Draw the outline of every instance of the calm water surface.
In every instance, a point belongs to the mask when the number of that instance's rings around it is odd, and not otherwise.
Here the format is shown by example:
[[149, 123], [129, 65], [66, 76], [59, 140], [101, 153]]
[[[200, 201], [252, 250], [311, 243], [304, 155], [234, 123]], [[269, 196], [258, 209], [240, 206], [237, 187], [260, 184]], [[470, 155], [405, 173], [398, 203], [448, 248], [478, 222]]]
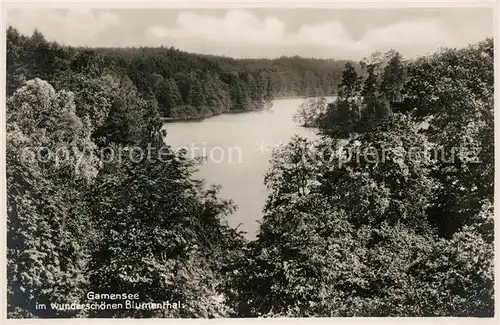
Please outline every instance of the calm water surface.
[[207, 156], [206, 162], [201, 166], [197, 176], [205, 179], [208, 184], [222, 184], [221, 197], [232, 199], [238, 207], [237, 211], [227, 218], [229, 225], [235, 227], [242, 224], [238, 229], [246, 231], [249, 237], [254, 237], [258, 227], [258, 221], [262, 215], [262, 210], [267, 197], [267, 192], [264, 182], [264, 177], [270, 166], [271, 151], [279, 142], [288, 143], [294, 134], [310, 138], [315, 138], [315, 131], [298, 126], [292, 120], [292, 116], [304, 99], [279, 99], [274, 101], [273, 107], [269, 110], [264, 111], [221, 115], [197, 122], [183, 122], [167, 123], [164, 127], [168, 133], [165, 141], [175, 149], [183, 147], [187, 149], [189, 156]]

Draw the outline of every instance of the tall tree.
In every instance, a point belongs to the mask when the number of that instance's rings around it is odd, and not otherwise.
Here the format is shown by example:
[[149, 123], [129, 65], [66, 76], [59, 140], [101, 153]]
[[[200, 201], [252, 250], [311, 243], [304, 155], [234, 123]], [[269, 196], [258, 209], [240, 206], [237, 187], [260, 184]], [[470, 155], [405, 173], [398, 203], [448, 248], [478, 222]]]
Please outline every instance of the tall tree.
[[386, 55], [390, 57], [390, 58], [384, 69], [383, 77], [381, 85], [381, 90], [384, 94], [389, 102], [394, 103], [401, 102], [403, 99], [402, 91], [406, 80], [406, 68], [401, 55], [398, 51], [394, 53], [390, 52]]
[[340, 84], [338, 93], [340, 98], [348, 99], [353, 97], [357, 95], [360, 87], [360, 81], [357, 73], [352, 63], [347, 62], [342, 73], [342, 79]]
[[[41, 317], [74, 316], [78, 311], [60, 312], [50, 307], [50, 303], [66, 303], [70, 301], [78, 301], [84, 292], [86, 283], [85, 269], [88, 245], [92, 234], [82, 231], [89, 226], [88, 210], [84, 207], [85, 190], [97, 174], [98, 160], [95, 154], [95, 145], [91, 139], [91, 129], [88, 119], [80, 119], [76, 114], [73, 94], [63, 91], [56, 93], [49, 83], [35, 78], [16, 91], [7, 101], [7, 187], [8, 225], [7, 229], [8, 265], [8, 312], [11, 317]], [[36, 308], [36, 304], [44, 304], [46, 308]]]
[[202, 183], [191, 178], [195, 165], [182, 154], [178, 154], [158, 141], [150, 144], [150, 148], [142, 147], [149, 155], [141, 158], [138, 152], [128, 152], [104, 166], [94, 187], [95, 216], [103, 232], [103, 240], [95, 247], [91, 262], [91, 286], [98, 291], [139, 293], [141, 302], [180, 302], [184, 305], [175, 310], [122, 310], [100, 311], [95, 316], [113, 317], [214, 317], [227, 315], [228, 310], [223, 303], [223, 295], [218, 286], [223, 281], [218, 269], [224, 258], [225, 246], [231, 244], [233, 231], [221, 222], [223, 216], [233, 210], [231, 202], [217, 198], [217, 188], [204, 190]]

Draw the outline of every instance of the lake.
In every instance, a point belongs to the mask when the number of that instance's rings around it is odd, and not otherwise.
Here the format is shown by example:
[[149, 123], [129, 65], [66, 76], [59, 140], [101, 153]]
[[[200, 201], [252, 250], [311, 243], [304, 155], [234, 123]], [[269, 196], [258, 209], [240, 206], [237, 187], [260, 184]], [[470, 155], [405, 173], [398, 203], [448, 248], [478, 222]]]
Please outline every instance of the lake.
[[271, 151], [280, 143], [288, 143], [294, 134], [309, 138], [315, 138], [315, 130], [301, 127], [292, 121], [292, 117], [304, 99], [277, 99], [270, 110], [233, 114], [224, 114], [200, 121], [195, 121], [166, 123], [164, 127], [168, 132], [165, 141], [175, 149], [183, 147], [188, 150], [188, 156], [202, 156], [207, 157], [196, 176], [204, 178], [208, 184], [222, 184], [221, 197], [232, 199], [238, 207], [237, 211], [227, 218], [230, 226], [235, 227], [241, 224], [238, 229], [246, 231], [249, 238], [254, 238], [258, 228], [258, 220], [262, 217], [262, 212], [267, 196], [267, 192], [264, 182], [264, 177], [270, 166]]

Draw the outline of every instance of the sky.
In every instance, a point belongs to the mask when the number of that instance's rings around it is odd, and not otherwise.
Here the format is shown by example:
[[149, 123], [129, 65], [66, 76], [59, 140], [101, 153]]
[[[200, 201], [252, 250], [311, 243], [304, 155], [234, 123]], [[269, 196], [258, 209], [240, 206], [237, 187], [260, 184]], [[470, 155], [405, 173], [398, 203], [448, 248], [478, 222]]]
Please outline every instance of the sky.
[[282, 56], [295, 56], [357, 60], [377, 51], [398, 50], [408, 59], [433, 52], [442, 47], [462, 47], [494, 35], [493, 13], [491, 8], [435, 8], [379, 9], [344, 9], [340, 8], [322, 9], [305, 8], [209, 9], [91, 9], [80, 8], [66, 9], [30, 9], [24, 8], [7, 10], [7, 24], [16, 27], [22, 34], [31, 34], [35, 28], [42, 32], [48, 40], [73, 45], [116, 47], [137, 46], [170, 46], [191, 52], [228, 56], [238, 58], [270, 58]]

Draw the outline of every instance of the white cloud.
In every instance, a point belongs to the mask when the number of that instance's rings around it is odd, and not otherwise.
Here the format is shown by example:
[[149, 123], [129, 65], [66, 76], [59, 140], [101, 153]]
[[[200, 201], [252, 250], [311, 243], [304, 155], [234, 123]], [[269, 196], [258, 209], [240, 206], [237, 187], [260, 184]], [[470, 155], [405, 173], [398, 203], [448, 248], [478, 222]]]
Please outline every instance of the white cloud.
[[376, 51], [386, 51], [393, 48], [401, 51], [403, 55], [412, 57], [434, 51], [443, 46], [461, 46], [467, 44], [460, 35], [451, 31], [437, 20], [414, 20], [394, 23], [376, 28], [369, 29], [361, 40], [353, 40], [339, 21], [332, 21], [313, 24], [304, 24], [295, 33], [287, 33], [283, 22], [273, 16], [261, 20], [248, 12], [237, 10], [231, 10], [223, 17], [216, 17], [203, 14], [186, 12], [179, 14], [175, 26], [171, 27], [158, 25], [150, 26], [146, 32], [147, 39], [150, 45], [169, 45], [189, 51], [201, 51], [212, 54], [222, 54], [236, 57], [280, 55], [292, 55], [296, 54], [308, 56], [361, 58], [367, 56]]
[[295, 35], [291, 35], [288, 37], [292, 40], [302, 44], [310, 44], [324, 46], [334, 46], [347, 45], [352, 42], [348, 35], [345, 31], [343, 27], [339, 22], [334, 21], [326, 23], [313, 25], [302, 25], [299, 30]]
[[[180, 11], [172, 24], [163, 24], [161, 14], [138, 13], [98, 9], [76, 8], [64, 11], [49, 9], [23, 9], [9, 10], [7, 16], [8, 23], [17, 28], [21, 33], [30, 35], [36, 27], [49, 39], [71, 45], [106, 46], [173, 46], [187, 51], [236, 57], [270, 57], [299, 55], [309, 57], [319, 57], [359, 59], [376, 51], [386, 51], [392, 48], [399, 50], [404, 56], [411, 57], [435, 51], [442, 46], [463, 46], [480, 40], [485, 37], [485, 24], [476, 28], [479, 22], [470, 23], [448, 22], [442, 17], [389, 22], [374, 28], [371, 19], [364, 21], [356, 19], [342, 23], [335, 20], [304, 23], [294, 30], [290, 30], [289, 22], [270, 15], [266, 17], [257, 17], [249, 10], [229, 10], [222, 16], [217, 16], [201, 11]], [[366, 27], [367, 31], [361, 39], [352, 39], [349, 27]], [[168, 12], [171, 18], [174, 12]]]
[[54, 40], [71, 45], [86, 45], [93, 46], [106, 45], [100, 43], [99, 35], [120, 24], [120, 19], [117, 15], [108, 11], [96, 11], [89, 9], [78, 8], [76, 9], [69, 9], [64, 13], [53, 10], [47, 9], [18, 10], [14, 9], [8, 11], [7, 18], [8, 23], [18, 29], [21, 33], [30, 35], [36, 27], [49, 40]]
[[415, 20], [417, 21], [400, 22], [369, 31], [365, 35], [364, 40], [375, 45], [390, 45], [394, 44], [403, 45], [413, 45], [417, 46], [421, 44], [432, 44], [441, 42], [449, 37], [449, 36], [445, 29], [437, 21], [429, 20]]
[[415, 20], [413, 21], [399, 22], [368, 31], [360, 42], [365, 49], [375, 51], [383, 51], [392, 48], [400, 51], [405, 55], [412, 57], [432, 52], [443, 46], [452, 46], [454, 36], [446, 27], [435, 20]]
[[186, 12], [179, 14], [174, 28], [169, 28], [157, 25], [149, 27], [145, 34], [154, 42], [159, 38], [170, 38], [175, 40], [198, 41], [205, 41], [215, 43], [227, 43], [234, 44], [243, 43], [247, 45], [253, 44], [257, 45], [268, 44], [273, 44], [284, 38], [285, 26], [282, 22], [275, 18], [269, 18], [263, 21], [244, 11], [232, 10], [227, 13], [224, 18], [220, 19], [215, 17]]

